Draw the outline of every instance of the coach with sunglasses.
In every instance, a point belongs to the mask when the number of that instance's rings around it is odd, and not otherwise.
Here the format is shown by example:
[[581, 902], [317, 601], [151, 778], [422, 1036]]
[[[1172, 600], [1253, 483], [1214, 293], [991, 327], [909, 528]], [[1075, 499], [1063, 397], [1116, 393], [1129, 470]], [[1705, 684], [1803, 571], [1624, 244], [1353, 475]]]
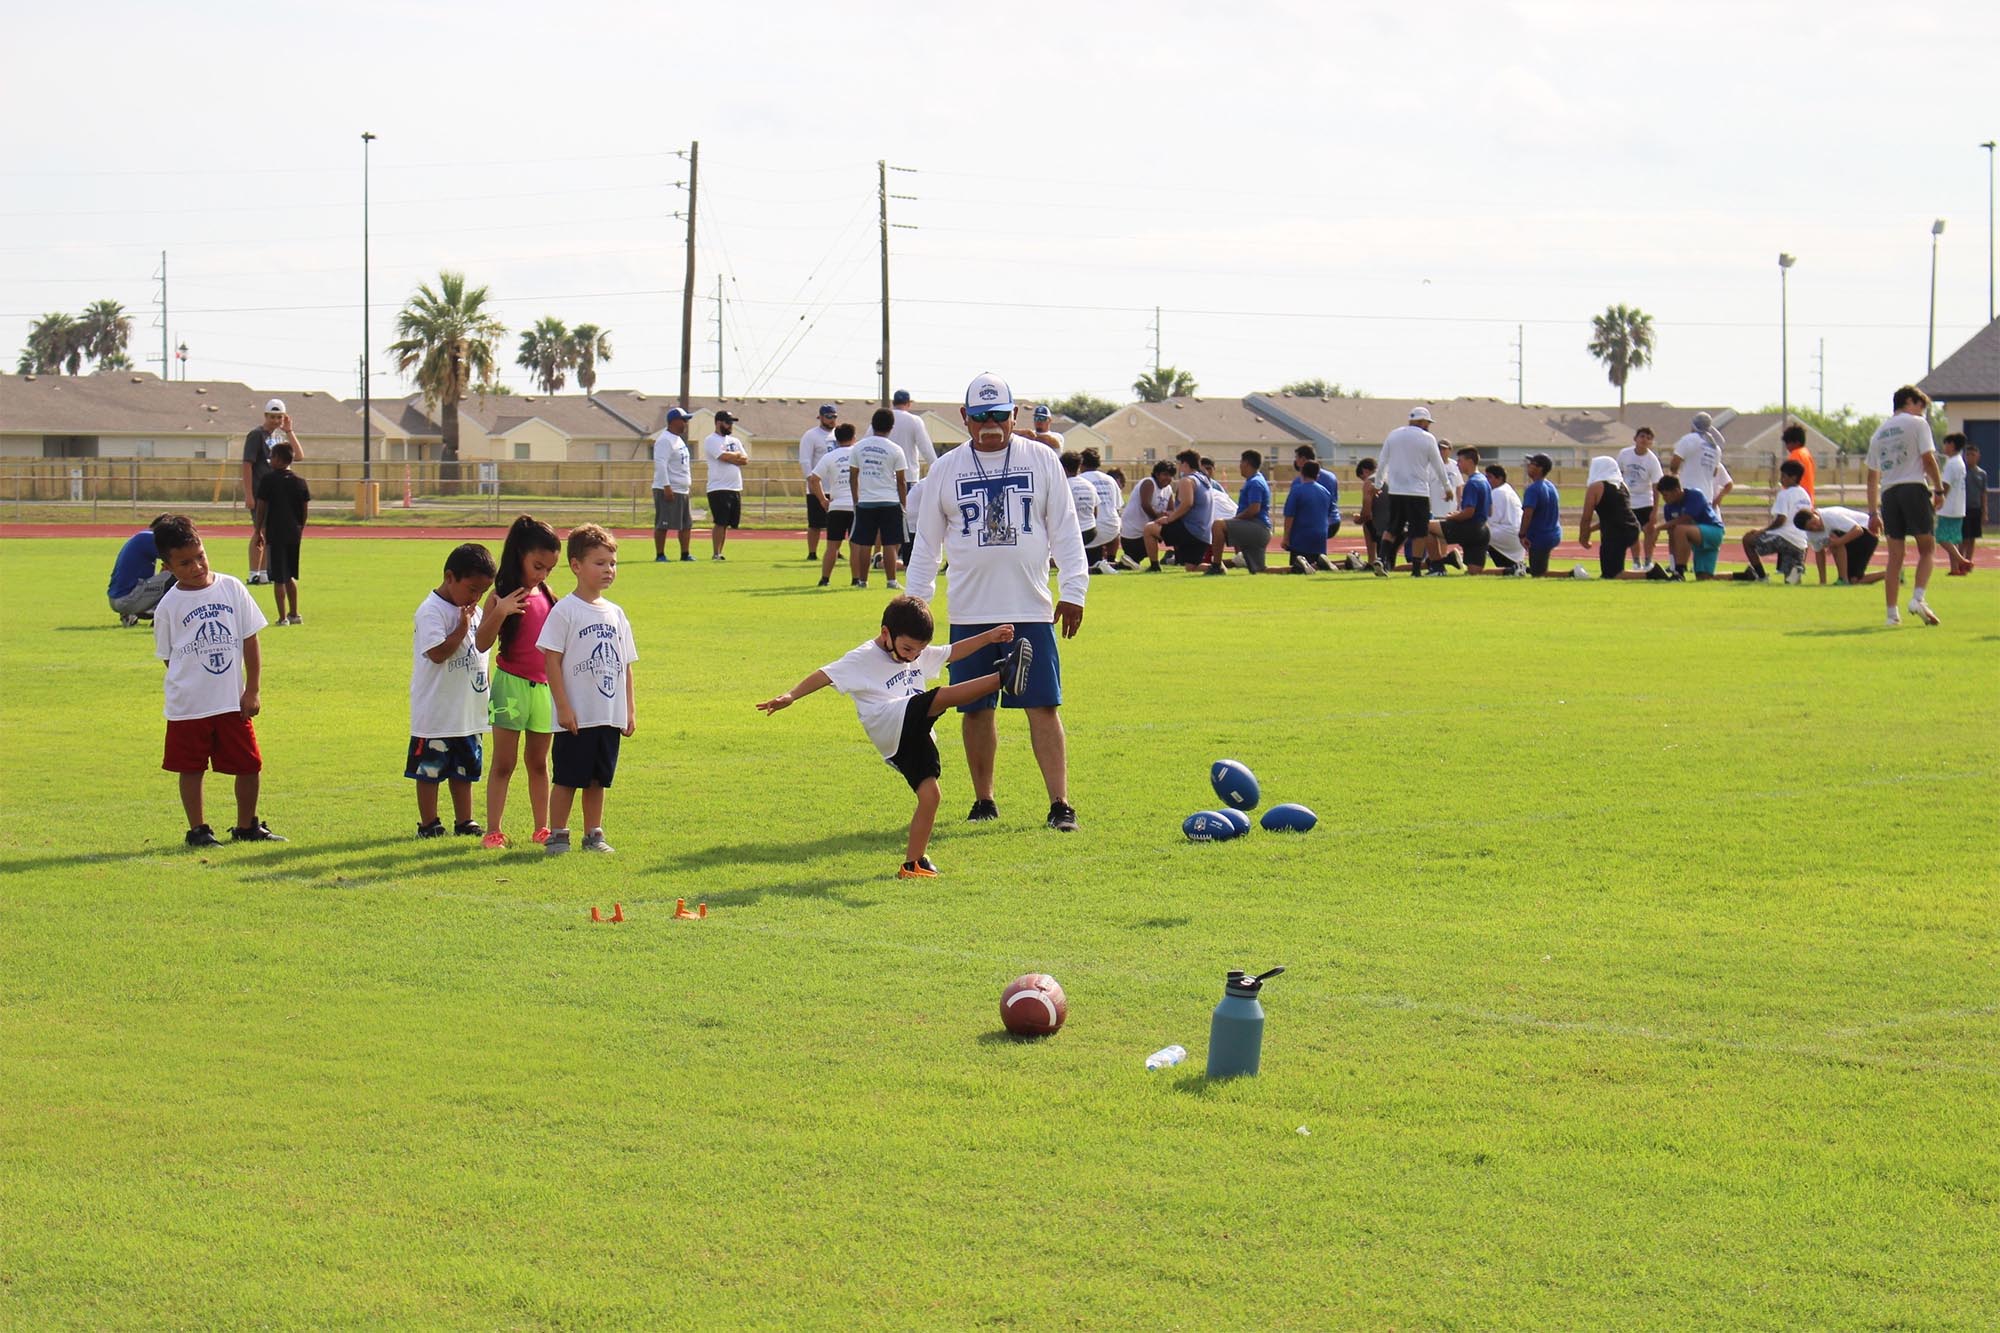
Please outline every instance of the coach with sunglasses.
[[[1015, 407], [1010, 387], [990, 372], [971, 381], [961, 413], [970, 441], [939, 456], [916, 503], [914, 540], [908, 575], [909, 594], [932, 599], [941, 555], [949, 565], [949, 626], [953, 643], [1005, 623], [1034, 647], [1028, 688], [1005, 697], [1003, 707], [1026, 709], [1031, 743], [1050, 799], [1047, 827], [1064, 833], [1077, 829], [1076, 814], [1068, 799], [1066, 741], [1059, 713], [1062, 696], [1055, 621], [1068, 639], [1080, 629], [1089, 578], [1075, 504], [1056, 453], [1014, 430]], [[998, 819], [993, 785], [998, 732], [995, 696], [960, 707], [964, 743], [975, 799], [967, 819], [974, 822]], [[991, 645], [950, 663], [954, 683], [999, 670], [999, 654]], [[1048, 577], [1051, 560], [1058, 569], [1059, 594], [1051, 599]]]

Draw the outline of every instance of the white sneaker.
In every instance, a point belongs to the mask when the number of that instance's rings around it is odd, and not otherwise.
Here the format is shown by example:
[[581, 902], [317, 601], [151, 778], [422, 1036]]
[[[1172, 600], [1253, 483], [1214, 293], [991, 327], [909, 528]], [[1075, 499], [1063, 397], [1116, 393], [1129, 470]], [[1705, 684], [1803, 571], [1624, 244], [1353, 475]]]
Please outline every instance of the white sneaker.
[[268, 585], [270, 581], [268, 573], [261, 571], [251, 571], [245, 581], [247, 585], [257, 586]]
[[1909, 604], [1910, 613], [1929, 625], [1934, 626], [1940, 624], [1940, 619], [1924, 600], [1913, 599]]
[[1571, 572], [1571, 578], [1577, 580], [1588, 580], [1594, 577], [1591, 572], [1581, 565], [1575, 565]]
[[1091, 573], [1102, 575], [1112, 575], [1120, 572], [1118, 568], [1109, 561], [1101, 559], [1089, 568]]
[[1135, 560], [1121, 552], [1114, 563], [1120, 569], [1130, 571], [1138, 571], [1142, 566]]
[[1803, 581], [1803, 567], [1794, 567], [1785, 574], [1784, 582], [1790, 586], [1799, 586]]
[[1885, 623], [1886, 627], [1893, 628], [1900, 627], [1901, 623], [1900, 614], [1896, 608], [1890, 607], [1887, 611]]

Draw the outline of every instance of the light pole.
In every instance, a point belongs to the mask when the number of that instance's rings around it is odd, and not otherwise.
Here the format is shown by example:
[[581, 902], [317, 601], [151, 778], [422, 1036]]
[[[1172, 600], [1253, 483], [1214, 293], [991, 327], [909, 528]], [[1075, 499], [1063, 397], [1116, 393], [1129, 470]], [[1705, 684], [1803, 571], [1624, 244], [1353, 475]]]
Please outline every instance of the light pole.
[[368, 131], [361, 134], [364, 150], [363, 270], [364, 277], [362, 377], [363, 415], [363, 485], [372, 480], [372, 396], [370, 380], [370, 347], [371, 341], [369, 233], [369, 174], [370, 146], [377, 136]]
[[1781, 277], [1781, 426], [1789, 426], [1788, 355], [1788, 272], [1796, 262], [1795, 256], [1781, 252], [1778, 257]]
[[189, 349], [186, 341], [182, 340], [178, 345], [176, 351], [176, 358], [179, 363], [180, 379], [185, 382], [187, 375], [187, 364]]
[[1945, 231], [1946, 221], [1940, 217], [1933, 222], [1931, 229], [1932, 244], [1931, 259], [1930, 308], [1929, 314], [1926, 365], [1928, 374], [1934, 365], [1936, 295], [1939, 236]]
[[1995, 274], [1994, 168], [1995, 140], [1988, 140], [1979, 145], [1989, 153], [1989, 323], [1995, 318]]

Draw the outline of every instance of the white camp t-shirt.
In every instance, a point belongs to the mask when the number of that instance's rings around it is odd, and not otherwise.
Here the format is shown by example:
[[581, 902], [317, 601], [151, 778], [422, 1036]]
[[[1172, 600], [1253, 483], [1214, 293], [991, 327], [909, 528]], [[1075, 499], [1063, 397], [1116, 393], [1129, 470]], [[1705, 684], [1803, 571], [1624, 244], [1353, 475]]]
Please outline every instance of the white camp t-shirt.
[[849, 478], [851, 446], [837, 445], [819, 461], [815, 474], [819, 477], [829, 511], [850, 512], [854, 509], [854, 499]]
[[901, 505], [903, 498], [897, 487], [897, 475], [902, 473], [907, 481], [909, 466], [902, 449], [893, 439], [885, 436], [870, 436], [853, 446], [848, 465], [851, 471], [858, 472], [858, 488], [854, 497], [856, 507], [875, 505]]
[[156, 656], [166, 662], [164, 715], [167, 720], [191, 720], [240, 711], [243, 688], [242, 644], [269, 623], [241, 581], [230, 575], [217, 573], [208, 588], [190, 591], [173, 584], [154, 610]]
[[703, 450], [708, 469], [706, 491], [742, 491], [742, 469], [740, 465], [721, 462], [720, 457], [723, 452], [741, 452], [746, 458], [751, 454], [748, 445], [740, 436], [712, 433], [703, 440]]
[[928, 469], [934, 466], [938, 455], [927, 429], [920, 415], [901, 409], [892, 409], [895, 420], [889, 436], [901, 447], [905, 455], [907, 469], [906, 476], [913, 482], [923, 476]]
[[1685, 488], [1697, 490], [1706, 498], [1714, 499], [1720, 484], [1716, 476], [1721, 469], [1722, 452], [1720, 448], [1702, 434], [1691, 432], [1678, 441], [1673, 456], [1683, 461], [1677, 476]]
[[1488, 522], [1490, 545], [1512, 560], [1524, 560], [1525, 556], [1519, 538], [1519, 531], [1523, 510], [1519, 495], [1508, 482], [1491, 487], [1491, 505]]
[[1237, 498], [1223, 484], [1209, 478], [1210, 521], [1230, 521], [1236, 517], [1238, 510]]
[[1942, 458], [1940, 468], [1941, 482], [1947, 489], [1942, 505], [1937, 511], [1937, 516], [1943, 518], [1964, 518], [1966, 513], [1966, 468], [1962, 454]]
[[1922, 416], [1898, 412], [1878, 427], [1871, 438], [1866, 455], [1866, 467], [1880, 472], [1880, 489], [1885, 491], [1895, 485], [1911, 483], [1925, 484], [1927, 480], [1922, 465], [1922, 456], [1936, 452], [1930, 425]]
[[455, 630], [460, 620], [460, 608], [434, 591], [427, 595], [414, 614], [413, 663], [410, 691], [410, 735], [416, 738], [437, 739], [472, 736], [489, 730], [489, 680], [486, 655], [477, 649], [476, 640], [482, 612], [475, 608], [465, 636], [453, 656], [439, 664], [425, 654], [445, 642]]
[[1081, 474], [1092, 485], [1096, 493], [1096, 512], [1099, 517], [1099, 526], [1101, 531], [1111, 517], [1120, 513], [1123, 503], [1123, 497], [1115, 480], [1100, 470], [1090, 470]]
[[899, 662], [875, 641], [869, 640], [822, 669], [835, 689], [852, 700], [865, 731], [885, 759], [892, 759], [900, 747], [903, 719], [909, 697], [925, 692], [927, 680], [943, 668], [950, 656], [950, 645], [932, 645], [922, 650], [913, 662]]
[[1794, 519], [1799, 512], [1812, 508], [1812, 497], [1800, 486], [1792, 486], [1781, 489], [1774, 498], [1770, 507], [1770, 513], [1773, 518], [1783, 518], [1783, 522], [1776, 530], [1777, 535], [1801, 550], [1807, 547], [1806, 532], [1796, 526]]
[[1096, 488], [1082, 476], [1068, 477], [1068, 484], [1077, 513], [1080, 532], [1089, 533], [1095, 529], [1098, 498]]
[[1665, 474], [1657, 450], [1649, 449], [1642, 454], [1636, 447], [1628, 446], [1619, 453], [1617, 461], [1634, 509], [1653, 507], [1656, 501], [1656, 483]]
[[1376, 479], [1377, 486], [1390, 494], [1409, 497], [1433, 495], [1434, 483], [1451, 484], [1434, 435], [1417, 425], [1406, 425], [1390, 431], [1383, 441]]
[[798, 455], [802, 476], [810, 476], [826, 453], [835, 446], [834, 432], [815, 423], [800, 436]]
[[671, 489], [682, 496], [691, 490], [692, 482], [691, 455], [684, 438], [664, 429], [655, 437], [653, 447], [654, 471], [652, 488], [658, 490]]
[[1055, 453], [1035, 441], [1016, 436], [1005, 450], [982, 453], [969, 442], [942, 455], [927, 479], [906, 582], [910, 595], [932, 600], [941, 559], [950, 565], [949, 612], [952, 624], [1050, 623], [1055, 606], [1049, 591], [1049, 562], [1059, 567], [1060, 601], [1083, 607], [1090, 578], [1068, 480]]
[[1462, 478], [1453, 464], [1446, 462], [1440, 453], [1440, 461], [1446, 469], [1446, 475], [1432, 477], [1429, 486], [1429, 494], [1432, 518], [1440, 518], [1456, 510], [1458, 489], [1462, 484]]
[[1841, 536], [1857, 528], [1867, 530], [1867, 517], [1865, 513], [1844, 507], [1826, 506], [1817, 510], [1823, 525], [1821, 530], [1804, 533], [1811, 549], [1822, 549], [1826, 547], [1830, 537]]
[[624, 729], [627, 719], [627, 668], [638, 659], [629, 622], [621, 608], [605, 599], [587, 603], [573, 592], [559, 600], [551, 610], [537, 640], [536, 648], [561, 652], [564, 693], [575, 715], [578, 727], [609, 726]]

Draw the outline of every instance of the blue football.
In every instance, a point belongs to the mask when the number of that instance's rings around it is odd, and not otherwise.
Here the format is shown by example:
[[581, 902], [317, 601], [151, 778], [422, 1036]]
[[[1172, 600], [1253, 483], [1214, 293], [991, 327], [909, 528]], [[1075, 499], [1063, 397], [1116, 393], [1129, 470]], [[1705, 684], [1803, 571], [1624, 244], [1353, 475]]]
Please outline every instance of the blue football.
[[1299, 804], [1279, 804], [1266, 811], [1261, 821], [1264, 830], [1304, 832], [1311, 830], [1317, 824], [1317, 816], [1309, 809]]
[[1252, 823], [1248, 815], [1241, 810], [1227, 808], [1218, 812], [1229, 822], [1234, 829], [1236, 836], [1241, 836], [1251, 831]]
[[1217, 761], [1212, 765], [1210, 775], [1212, 785], [1217, 795], [1229, 808], [1243, 810], [1254, 809], [1260, 801], [1260, 789], [1257, 779], [1247, 766], [1238, 761], [1225, 759]]
[[1185, 818], [1182, 825], [1183, 832], [1188, 840], [1198, 842], [1224, 841], [1236, 836], [1236, 830], [1227, 818], [1215, 811], [1204, 811], [1192, 814]]

